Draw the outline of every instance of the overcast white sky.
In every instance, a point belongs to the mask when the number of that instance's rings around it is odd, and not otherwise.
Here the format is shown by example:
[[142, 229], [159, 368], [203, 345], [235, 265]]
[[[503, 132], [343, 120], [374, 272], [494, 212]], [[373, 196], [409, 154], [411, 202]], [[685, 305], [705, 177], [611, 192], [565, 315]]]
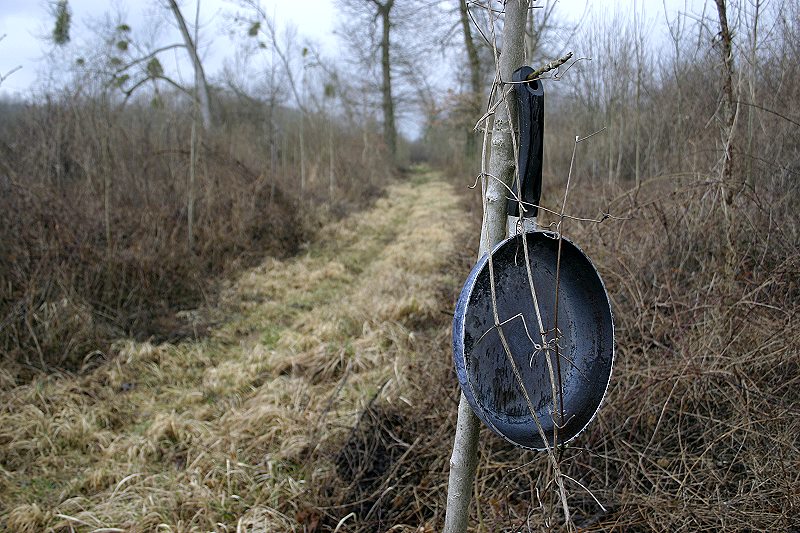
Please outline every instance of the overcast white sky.
[[[19, 66], [23, 67], [11, 75], [0, 88], [0, 95], [26, 96], [36, 86], [38, 74], [46, 67], [43, 58], [51, 47], [43, 38], [52, 30], [53, 20], [48, 13], [48, 0], [0, 0], [0, 36], [6, 36], [0, 43], [0, 76]], [[312, 38], [323, 46], [326, 55], [336, 56], [337, 41], [333, 33], [337, 21], [334, 0], [262, 0], [268, 12], [274, 14], [279, 26], [290, 23], [297, 27], [300, 37]], [[109, 0], [69, 0], [73, 16], [72, 34], [73, 42], [79, 42], [88, 35], [90, 20], [100, 18], [106, 13], [114, 11], [114, 6], [122, 6], [127, 13], [127, 22], [135, 30], [149, 27], [157, 23], [159, 18], [164, 22], [164, 32], [176, 34], [165, 38], [181, 40], [172, 26], [171, 15], [164, 8], [158, 8], [158, 0], [143, 0], [132, 2]], [[223, 31], [227, 14], [235, 12], [237, 2], [229, 0], [201, 0], [201, 21], [205, 23], [201, 41], [205, 46], [203, 52], [207, 73], [212, 77], [221, 70], [224, 60], [232, 57], [235, 46]], [[651, 17], [663, 17], [664, 4], [658, 0], [594, 0], [590, 4], [601, 9], [632, 11], [635, 5], [644, 6]], [[562, 0], [559, 7], [561, 13], [576, 20], [584, 12], [585, 0]], [[685, 0], [666, 0], [667, 10], [671, 15], [684, 8]], [[193, 19], [195, 1], [185, 0], [182, 4], [187, 19]], [[689, 6], [701, 5], [703, 0], [689, 0]]]
[[[0, 95], [18, 94], [23, 96], [36, 84], [38, 71], [45, 67], [42, 59], [51, 47], [42, 37], [48, 35], [54, 25], [46, 0], [0, 0], [0, 36], [7, 35], [0, 43], [0, 76], [18, 66], [23, 67], [9, 77], [0, 88]], [[127, 13], [126, 22], [135, 30], [154, 25], [156, 17], [163, 17], [165, 33], [179, 43], [181, 37], [172, 26], [171, 14], [165, 9], [158, 9], [158, 0], [142, 0], [131, 2], [108, 0], [69, 0], [72, 15], [72, 41], [80, 41], [90, 31], [87, 26], [94, 19], [102, 18], [105, 13], [112, 13], [118, 5]], [[313, 0], [291, 1], [266, 0], [262, 2], [269, 14], [273, 14], [281, 27], [288, 22], [296, 26], [300, 35], [314, 39], [327, 47], [337, 46], [333, 32], [335, 17], [333, 0]], [[227, 16], [237, 10], [237, 2], [228, 0], [201, 0], [201, 23], [205, 23], [201, 38], [206, 69], [211, 76], [222, 68], [224, 59], [233, 55], [233, 44], [223, 31]], [[195, 9], [194, 0], [179, 2], [187, 19], [193, 21]]]

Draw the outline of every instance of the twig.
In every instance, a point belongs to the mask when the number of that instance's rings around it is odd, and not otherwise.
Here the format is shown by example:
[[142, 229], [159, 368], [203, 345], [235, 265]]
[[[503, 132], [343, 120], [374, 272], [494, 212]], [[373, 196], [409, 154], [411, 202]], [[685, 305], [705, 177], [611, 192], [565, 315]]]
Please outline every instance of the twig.
[[607, 510], [594, 495], [588, 488], [581, 483], [575, 479], [563, 473], [562, 476], [572, 481], [578, 485], [587, 492], [598, 505], [599, 505], [603, 512], [607, 512]]
[[541, 75], [545, 73], [556, 69], [571, 59], [574, 55], [572, 51], [570, 51], [564, 56], [559, 59], [550, 62], [531, 73], [526, 78], [527, 81], [532, 81], [538, 79]]

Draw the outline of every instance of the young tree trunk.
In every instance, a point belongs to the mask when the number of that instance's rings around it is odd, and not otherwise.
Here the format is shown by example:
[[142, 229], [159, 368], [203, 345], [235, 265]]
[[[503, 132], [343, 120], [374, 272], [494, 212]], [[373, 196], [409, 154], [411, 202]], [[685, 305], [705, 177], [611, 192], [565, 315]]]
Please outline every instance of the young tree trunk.
[[273, 203], [276, 189], [277, 171], [277, 146], [276, 142], [277, 138], [277, 125], [274, 114], [275, 112], [275, 98], [273, 94], [270, 98], [269, 111], [269, 138], [270, 160], [270, 178], [271, 182], [270, 191], [270, 205]]
[[190, 156], [188, 194], [187, 216], [188, 236], [188, 244], [190, 252], [194, 250], [194, 211], [196, 179], [196, 172], [198, 156], [198, 146], [199, 142], [197, 118], [197, 106], [195, 105], [193, 111], [193, 115], [191, 129]]
[[[750, 70], [748, 78], [748, 85], [749, 99], [751, 103], [756, 102], [756, 92], [755, 85], [757, 73], [758, 58], [757, 54], [758, 44], [758, 26], [762, 3], [762, 0], [756, 0], [753, 6], [754, 12], [752, 20], [752, 27], [750, 49]], [[752, 151], [754, 134], [754, 110], [753, 106], [748, 106], [747, 147], [747, 163], [745, 171], [745, 182], [749, 185], [754, 188], [756, 184], [754, 180]]]
[[305, 154], [304, 115], [301, 111], [300, 119], [299, 138], [299, 148], [300, 170], [301, 177], [300, 184], [300, 188], [301, 198], [305, 192], [306, 175], [305, 160]]
[[373, 0], [378, 7], [378, 11], [382, 22], [381, 55], [382, 75], [383, 79], [382, 88], [382, 95], [384, 126], [384, 140], [393, 159], [396, 155], [397, 147], [397, 137], [395, 124], [394, 107], [394, 102], [392, 96], [391, 80], [390, 45], [390, 30], [391, 24], [390, 13], [394, 4], [394, 0], [387, 0], [383, 5]]
[[673, 155], [675, 168], [680, 168], [683, 160], [683, 155], [682, 151], [684, 144], [681, 140], [684, 134], [683, 125], [683, 111], [684, 107], [683, 100], [681, 78], [681, 46], [683, 30], [683, 25], [679, 17], [674, 24], [670, 24], [669, 20], [665, 19], [671, 37], [674, 55], [672, 61], [673, 84], [676, 92], [676, 109], [674, 127], [672, 134], [671, 150]]
[[641, 113], [641, 89], [642, 83], [643, 55], [643, 43], [640, 42], [638, 31], [639, 31], [637, 19], [635, 30], [637, 32], [635, 36], [636, 72], [635, 99], [635, 107], [634, 111], [635, 115], [635, 169], [634, 173], [635, 177], [635, 183], [637, 194], [641, 185], [641, 131], [640, 127]]
[[624, 146], [624, 142], [625, 124], [623, 120], [620, 120], [619, 125], [618, 131], [617, 154], [617, 158], [615, 170], [615, 174], [617, 181], [621, 180], [622, 172], [622, 166]]
[[[477, 117], [481, 115], [481, 104], [480, 100], [481, 88], [481, 83], [480, 60], [476, 46], [473, 40], [470, 25], [466, 0], [459, 0], [459, 6], [460, 18], [470, 72], [470, 101], [472, 109], [471, 116]], [[470, 159], [476, 152], [477, 145], [474, 131], [467, 131], [466, 142], [466, 156]]]
[[332, 113], [328, 120], [328, 135], [329, 167], [328, 171], [329, 175], [329, 201], [331, 205], [333, 204], [335, 189], [335, 159], [334, 136], [334, 121]]
[[301, 198], [305, 195], [306, 176], [305, 146], [305, 130], [304, 126], [305, 120], [305, 115], [301, 110], [300, 115], [299, 138], [299, 148], [300, 170], [300, 188]]
[[112, 239], [110, 218], [110, 214], [111, 174], [111, 170], [110, 165], [104, 165], [103, 180], [103, 195], [104, 217], [104, 224], [106, 244], [106, 248], [107, 252], [110, 252], [112, 244]]
[[270, 191], [270, 205], [272, 205], [275, 196], [277, 176], [277, 121], [275, 116], [277, 104], [276, 72], [275, 53], [275, 46], [272, 49], [272, 58], [270, 66], [270, 77], [269, 86], [270, 90], [269, 103], [269, 137], [270, 159], [270, 178], [271, 182]]
[[[195, 197], [196, 177], [198, 158], [199, 133], [198, 130], [198, 116], [200, 111], [199, 92], [199, 81], [197, 70], [195, 70], [195, 86], [192, 92], [193, 97], [191, 135], [188, 195], [187, 218], [188, 246], [190, 253], [194, 250], [194, 209]], [[200, 0], [197, 1], [195, 15], [195, 30], [194, 41], [197, 42], [199, 24]]]
[[734, 149], [735, 124], [737, 111], [735, 89], [733, 81], [734, 75], [734, 68], [732, 42], [732, 36], [728, 24], [726, 5], [725, 0], [715, 0], [719, 18], [721, 55], [723, 60], [722, 80], [723, 102], [722, 131], [724, 152], [721, 173], [723, 183], [727, 191], [726, 202], [730, 203], [733, 199]]
[[210, 107], [210, 103], [208, 85], [195, 43], [190, 33], [183, 16], [177, 4], [176, 0], [169, 0], [169, 6], [173, 13], [192, 61], [195, 74], [195, 83], [197, 94], [198, 103], [204, 129], [210, 130], [212, 126], [212, 117]]
[[[512, 134], [513, 124], [516, 120], [516, 103], [509, 95], [508, 108], [504, 105], [498, 106], [495, 116], [489, 172], [504, 182], [505, 186], [492, 178], [488, 178], [484, 199], [484, 216], [481, 233], [479, 257], [489, 252], [496, 244], [504, 239], [506, 234], [506, 185], [510, 186], [514, 175], [515, 163]], [[478, 436], [480, 424], [462, 393], [458, 410], [458, 419], [452, 455], [450, 461], [450, 470], [444, 533], [460, 533], [466, 531], [474, 477], [477, 465]], [[499, 62], [501, 80], [509, 82], [515, 69], [522, 65], [524, 58], [524, 39], [528, 0], [512, 0], [506, 3], [506, 12], [503, 33], [503, 49]], [[501, 87], [503, 94], [511, 88], [508, 84]]]
[[[611, 134], [609, 134], [609, 138], [607, 142], [607, 159], [608, 181], [609, 185], [613, 184], [615, 180], [614, 179], [613, 151], [614, 143]], [[615, 132], [612, 112], [611, 111], [611, 104], [609, 103], [606, 108], [607, 109], [606, 113], [610, 132]]]
[[[362, 129], [362, 146], [361, 161], [364, 166], [368, 166], [369, 162], [369, 150], [370, 146], [369, 141], [369, 135], [368, 135], [370, 123], [369, 122], [369, 118], [365, 111], [364, 117], [365, 117], [364, 127]], [[366, 110], [366, 104], [365, 107]]]
[[301, 194], [301, 198], [305, 195], [306, 175], [305, 144], [305, 125], [307, 98], [307, 64], [304, 58], [303, 63], [302, 84], [300, 92], [301, 99], [300, 104], [299, 151], [300, 150]]

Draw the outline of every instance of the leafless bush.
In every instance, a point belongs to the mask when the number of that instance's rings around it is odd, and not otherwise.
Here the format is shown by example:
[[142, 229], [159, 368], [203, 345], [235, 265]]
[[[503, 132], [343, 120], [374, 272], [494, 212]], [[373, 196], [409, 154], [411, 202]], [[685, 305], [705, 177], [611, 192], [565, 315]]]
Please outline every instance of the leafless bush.
[[[332, 199], [328, 176], [321, 173], [323, 155], [332, 157], [321, 148], [305, 163], [312, 169], [302, 198], [297, 189], [299, 160], [293, 135], [297, 113], [281, 108], [282, 133], [273, 175], [268, 140], [261, 123], [263, 111], [246, 110], [244, 101], [231, 97], [224, 100], [227, 124], [204, 138], [197, 184], [193, 247], [188, 244], [186, 205], [190, 122], [179, 101], [166, 96], [152, 103], [138, 102], [122, 108], [110, 98], [66, 95], [49, 95], [44, 102], [9, 107], [0, 142], [0, 278], [0, 349], [4, 363], [12, 364], [19, 379], [52, 367], [77, 371], [93, 351], [107, 352], [111, 340], [122, 336], [168, 338], [195, 332], [175, 318], [174, 311], [196, 308], [213, 292], [213, 280], [236, 267], [248, 265], [264, 255], [287, 255], [313, 236], [314, 225], [322, 216], [339, 215], [375, 196], [388, 176], [381, 154], [373, 150], [371, 165], [360, 165], [362, 132], [341, 135], [334, 158], [339, 176]], [[326, 146], [324, 135], [312, 133], [307, 141], [312, 148]]]
[[[649, 531], [790, 530], [797, 527], [796, 465], [800, 459], [798, 396], [800, 333], [795, 325], [800, 311], [800, 225], [791, 210], [800, 197], [797, 186], [786, 187], [786, 176], [763, 174], [759, 193], [744, 192], [733, 212], [731, 226], [717, 180], [704, 177], [645, 182], [634, 204], [631, 190], [622, 194], [603, 192], [604, 184], [583, 184], [574, 209], [593, 214], [612, 206], [629, 220], [587, 226], [572, 221], [566, 232], [584, 248], [601, 272], [612, 300], [617, 336], [617, 358], [608, 397], [595, 422], [560, 456], [575, 526], [586, 531]], [[439, 317], [438, 356], [423, 358], [410, 408], [399, 409], [378, 403], [369, 405], [350, 437], [329, 459], [339, 464], [338, 477], [314, 490], [321, 531], [332, 530], [345, 515], [354, 512], [355, 531], [374, 531], [401, 524], [437, 531], [443, 520], [443, 505], [458, 392], [449, 357], [448, 317]], [[484, 428], [470, 522], [479, 531], [559, 530], [565, 525], [549, 512], [547, 456], [513, 447]], [[455, 259], [466, 273], [473, 258], [471, 250], [462, 250]], [[458, 287], [453, 286], [448, 297], [453, 301]], [[602, 507], [580, 485], [589, 489]]]
[[[636, 29], [599, 23], [589, 27], [592, 63], [575, 67], [574, 79], [548, 83], [544, 206], [556, 209], [560, 201], [575, 136], [607, 127], [607, 131], [580, 145], [569, 214], [594, 218], [609, 212], [623, 218], [598, 224], [569, 221], [565, 231], [594, 259], [611, 296], [616, 325], [617, 357], [609, 393], [596, 421], [559, 456], [575, 527], [582, 531], [796, 531], [799, 527], [796, 465], [800, 462], [798, 331], [800, 252], [800, 228], [795, 207], [800, 199], [800, 142], [795, 2], [781, 3], [774, 32], [759, 45], [756, 65], [741, 65], [742, 80], [754, 75], [753, 92], [740, 91], [741, 118], [752, 108], [753, 121], [738, 120], [736, 153], [737, 198], [729, 205], [718, 167], [723, 154], [716, 118], [721, 88], [712, 34], [706, 26], [685, 23], [676, 55], [663, 54], [642, 63], [643, 94], [634, 98], [635, 61], [602, 48], [616, 39], [633, 51]], [[380, 405], [364, 414], [365, 424], [354, 431], [373, 447], [348, 442], [341, 454], [361, 453], [361, 466], [378, 464], [384, 427], [403, 416], [403, 435], [420, 435], [421, 441], [404, 440], [403, 454], [389, 450], [382, 454], [390, 462], [364, 490], [337, 493], [341, 507], [323, 507], [332, 529], [347, 510], [363, 520], [356, 531], [372, 531], [390, 523], [434, 531], [441, 527], [448, 466], [440, 460], [450, 454], [458, 393], [443, 337], [440, 357], [429, 361], [412, 411], [381, 416]], [[546, 456], [513, 448], [484, 428], [470, 522], [476, 531], [511, 531], [567, 530], [567, 526], [555, 512]], [[453, 103], [430, 122], [430, 155], [467, 189], [478, 170], [464, 163], [460, 107]], [[354, 506], [353, 501], [369, 501], [369, 517]], [[743, 15], [740, 32], [745, 35], [752, 20]], [[411, 477], [417, 465], [424, 465], [423, 479]], [[738, 60], [751, 57], [744, 42]], [[468, 204], [478, 214], [478, 198]], [[392, 499], [380, 495], [391, 486]], [[448, 402], [441, 402], [441, 390], [447, 391]], [[637, 181], [636, 150], [641, 158]]]

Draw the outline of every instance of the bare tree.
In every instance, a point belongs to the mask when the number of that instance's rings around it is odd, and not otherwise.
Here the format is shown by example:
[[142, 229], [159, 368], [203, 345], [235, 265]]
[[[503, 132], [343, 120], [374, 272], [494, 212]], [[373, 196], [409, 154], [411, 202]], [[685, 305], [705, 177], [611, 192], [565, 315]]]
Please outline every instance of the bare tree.
[[675, 127], [670, 136], [673, 142], [671, 150], [675, 158], [675, 165], [679, 164], [682, 156], [680, 150], [679, 140], [682, 134], [684, 117], [683, 106], [684, 97], [683, 92], [683, 86], [680, 67], [682, 59], [682, 49], [681, 45], [686, 33], [686, 21], [684, 16], [679, 14], [675, 17], [674, 21], [670, 21], [666, 9], [666, 3], [664, 7], [665, 24], [669, 32], [672, 46], [673, 58], [669, 63], [675, 89], [676, 99]]
[[383, 113], [384, 123], [384, 138], [389, 150], [393, 157], [397, 154], [397, 135], [395, 123], [395, 116], [394, 103], [392, 95], [391, 78], [390, 45], [391, 11], [394, 4], [394, 0], [386, 0], [383, 4], [375, 0], [370, 0], [376, 7], [378, 15], [381, 20], [382, 31], [380, 44], [381, 52], [382, 86]]
[[543, 58], [550, 56], [545, 49], [544, 43], [549, 43], [548, 49], [563, 39], [559, 35], [562, 29], [572, 32], [576, 30], [575, 26], [570, 28], [558, 26], [555, 21], [557, 17], [557, 2], [548, 0], [538, 9], [529, 9], [525, 35], [525, 48], [526, 60], [530, 63], [542, 62]]
[[[288, 98], [287, 89], [279, 80], [280, 66], [277, 61], [275, 49], [263, 41], [251, 39], [238, 42], [240, 47], [234, 63], [226, 63], [224, 68], [225, 84], [240, 100], [246, 101], [253, 114], [263, 110], [263, 121], [260, 128], [268, 150], [264, 157], [264, 167], [270, 171], [265, 175], [270, 177], [270, 205], [275, 200], [278, 170], [278, 142], [280, 134], [280, 127], [278, 118], [279, 104]], [[252, 61], [260, 57], [264, 62], [263, 66], [255, 66]], [[250, 21], [252, 32], [258, 34]], [[257, 37], [247, 30], [251, 37]], [[240, 22], [239, 18], [234, 18], [235, 22]]]
[[[484, 188], [484, 215], [481, 232], [479, 259], [506, 237], [506, 188], [510, 186], [514, 175], [515, 161], [512, 134], [516, 108], [512, 99], [507, 99], [507, 105], [499, 105], [495, 111], [490, 164], [490, 173], [499, 179], [489, 179]], [[456, 432], [450, 464], [447, 508], [444, 532], [449, 533], [466, 532], [474, 477], [477, 466], [477, 449], [480, 424], [462, 392], [459, 404]], [[503, 50], [499, 60], [499, 96], [507, 95], [512, 86], [502, 83], [511, 79], [514, 70], [524, 63], [524, 36], [528, 5], [528, 0], [506, 2], [503, 32]]]
[[[4, 73], [0, 71], [0, 86], [2, 86], [3, 82], [7, 79], [15, 72], [21, 69], [23, 67], [19, 66], [17, 66]], [[0, 41], [4, 40], [6, 37], [5, 33], [4, 35], [0, 35]]]
[[[470, 104], [470, 108], [473, 112], [473, 116], [480, 116], [481, 103], [480, 96], [482, 92], [482, 78], [480, 57], [478, 53], [478, 49], [473, 37], [470, 25], [469, 9], [466, 0], [459, 0], [459, 17], [461, 25], [465, 48], [467, 55], [470, 74], [470, 94], [468, 95]], [[466, 154], [471, 157], [476, 152], [476, 138], [474, 132], [468, 130], [466, 140]]]
[[634, 5], [633, 23], [634, 49], [636, 74], [635, 79], [634, 135], [635, 147], [635, 163], [634, 174], [636, 187], [638, 192], [641, 182], [641, 160], [642, 142], [641, 125], [642, 103], [642, 93], [644, 78], [645, 60], [647, 33], [639, 11]]
[[[169, 7], [172, 11], [181, 34], [186, 48], [192, 62], [195, 76], [195, 90], [197, 102], [202, 119], [203, 129], [210, 130], [212, 126], [212, 118], [209, 94], [209, 88], [203, 67], [198, 52], [196, 39], [192, 38], [184, 18], [175, 0], [168, 0]], [[199, 4], [200, 0], [198, 0], [197, 9], [199, 13]]]
[[[198, 131], [198, 118], [201, 117], [204, 129], [208, 130], [211, 126], [211, 118], [206, 81], [202, 69], [195, 46], [198, 40], [200, 0], [197, 0], [195, 15], [195, 30], [193, 43], [191, 37], [187, 41], [187, 46], [192, 52], [193, 61], [195, 70], [195, 81], [193, 93], [192, 120], [191, 132], [187, 213], [187, 222], [188, 244], [190, 252], [194, 249], [194, 209], [198, 155], [198, 150], [200, 143], [200, 135]], [[175, 2], [171, 0], [171, 5], [186, 40], [189, 35], [185, 23]]]
[[[763, 6], [763, 0], [753, 0], [750, 4], [753, 11], [750, 18], [751, 22], [749, 52], [748, 97], [751, 103], [756, 101], [756, 79], [758, 70], [759, 24]], [[745, 172], [745, 180], [751, 187], [755, 187], [754, 175], [751, 155], [753, 150], [754, 130], [754, 121], [755, 109], [752, 105], [747, 107], [747, 151], [748, 157]]]
[[[345, 25], [359, 31], [346, 31], [345, 33], [358, 39], [363, 38], [365, 27], [370, 28], [368, 56], [372, 56], [375, 51], [380, 50], [381, 88], [384, 142], [393, 158], [397, 155], [397, 133], [395, 121], [395, 102], [392, 90], [392, 72], [393, 62], [391, 30], [395, 25], [395, 0], [385, 0], [381, 2], [377, 0], [339, 0], [339, 6], [347, 19]], [[380, 32], [379, 38], [376, 31], [379, 22]]]
[[[271, 68], [275, 69], [276, 55], [282, 66], [282, 73], [286, 79], [296, 105], [300, 112], [299, 131], [300, 192], [304, 193], [306, 184], [305, 129], [305, 121], [308, 110], [308, 104], [304, 90], [308, 64], [306, 58], [309, 53], [309, 47], [302, 46], [302, 69], [299, 82], [295, 72], [292, 51], [296, 46], [295, 35], [294, 31], [287, 30], [282, 41], [274, 19], [268, 15], [259, 0], [242, 0], [241, 4], [249, 10], [249, 14], [242, 19], [248, 23], [248, 36], [266, 40], [259, 41], [262, 48], [269, 48], [272, 53]], [[271, 116], [274, 111], [275, 102], [271, 101]]]
[[[173, 13], [184, 42], [154, 47], [143, 47], [133, 36], [130, 27], [119, 18], [113, 25], [108, 17], [106, 24], [99, 29], [105, 43], [105, 49], [99, 51], [86, 47], [91, 58], [88, 62], [84, 57], [78, 59], [77, 65], [91, 76], [100, 77], [105, 91], [109, 87], [123, 92], [126, 101], [149, 81], [153, 81], [153, 91], [158, 95], [157, 80], [162, 80], [190, 96], [192, 101], [192, 118], [187, 203], [188, 247], [193, 248], [195, 213], [195, 188], [201, 130], [209, 130], [212, 126], [212, 120], [208, 85], [197, 48], [199, 22], [200, 0], [196, 3], [195, 33], [193, 38], [183, 16], [175, 0], [168, 0], [167, 5]], [[162, 53], [177, 48], [186, 48], [194, 68], [194, 84], [190, 89], [170, 78], [165, 72], [159, 57]], [[61, 1], [56, 5], [53, 39], [59, 46], [69, 42], [70, 11], [67, 1]], [[111, 174], [103, 173], [104, 187], [104, 214], [107, 242], [111, 243], [110, 208]]]
[[733, 199], [733, 191], [735, 126], [736, 118], [738, 113], [737, 90], [734, 84], [734, 71], [733, 40], [728, 21], [726, 0], [715, 0], [719, 19], [719, 46], [722, 63], [721, 77], [722, 81], [722, 128], [723, 156], [721, 172], [721, 177], [727, 189], [726, 200], [729, 204]]

